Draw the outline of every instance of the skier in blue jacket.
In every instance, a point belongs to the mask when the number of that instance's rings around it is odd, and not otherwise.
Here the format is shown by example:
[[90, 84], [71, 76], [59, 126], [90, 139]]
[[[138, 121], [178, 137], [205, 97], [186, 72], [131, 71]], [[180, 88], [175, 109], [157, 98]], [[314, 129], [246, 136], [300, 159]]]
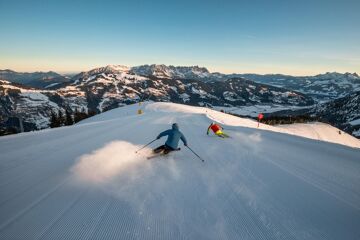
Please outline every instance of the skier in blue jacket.
[[157, 137], [157, 139], [159, 139], [164, 136], [168, 136], [168, 137], [164, 145], [162, 145], [153, 150], [154, 153], [160, 153], [163, 151], [164, 154], [168, 154], [170, 152], [175, 150], [179, 150], [178, 147], [179, 140], [181, 139], [185, 146], [187, 146], [187, 142], [185, 137], [181, 131], [180, 133], [179, 127], [177, 123], [173, 123], [175, 124], [172, 124], [172, 129], [169, 129], [160, 133]]

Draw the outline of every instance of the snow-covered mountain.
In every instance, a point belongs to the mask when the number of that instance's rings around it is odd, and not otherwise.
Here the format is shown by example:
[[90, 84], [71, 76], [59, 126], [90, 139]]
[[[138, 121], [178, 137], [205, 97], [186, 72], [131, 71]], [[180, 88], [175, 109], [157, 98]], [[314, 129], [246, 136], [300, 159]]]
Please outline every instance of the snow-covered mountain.
[[243, 78], [265, 84], [297, 91], [308, 95], [319, 101], [325, 101], [343, 97], [352, 92], [360, 90], [360, 78], [357, 73], [344, 73], [330, 72], [313, 76], [300, 77], [278, 74], [269, 74], [265, 75], [253, 74], [225, 74], [216, 72], [210, 73], [206, 68], [197, 66], [189, 67], [158, 65], [152, 64], [154, 65], [145, 65], [131, 68], [132, 72], [140, 75], [149, 76], [153, 76], [161, 78], [194, 79], [200, 80], [205, 82], [212, 81], [225, 81], [232, 78]]
[[317, 76], [297, 77], [277, 74], [273, 75], [271, 74], [267, 75], [249, 74], [241, 74], [238, 76], [258, 82], [262, 83], [281, 87], [301, 92], [310, 96], [320, 101], [325, 101], [334, 99], [346, 96], [350, 93], [360, 90], [360, 77], [355, 73], [347, 73], [343, 74], [335, 72], [331, 73], [328, 73], [316, 75]]
[[151, 76], [159, 78], [185, 79], [208, 80], [212, 80], [213, 78], [212, 74], [204, 67], [194, 66], [188, 67], [180, 66], [174, 67], [176, 66], [167, 66], [163, 64], [159, 65], [153, 64], [151, 65], [145, 65], [133, 67], [131, 69], [132, 72], [139, 75], [147, 76]]
[[[351, 134], [356, 137], [360, 138], [360, 91], [356, 91], [358, 92], [353, 92], [346, 96], [336, 99], [322, 103], [317, 104], [313, 106], [307, 107], [297, 107], [286, 109], [282, 107], [275, 108], [268, 111], [265, 110], [266, 115], [271, 116], [299, 116], [308, 115], [320, 120], [323, 122], [326, 122]], [[245, 115], [247, 109], [242, 110], [241, 108], [237, 109], [238, 108], [232, 109], [230, 107], [230, 111], [237, 113]], [[251, 107], [248, 107], [255, 112], [259, 110]]]
[[[204, 239], [287, 239], [332, 240], [357, 239], [360, 234], [360, 189], [358, 185], [360, 178], [359, 149], [321, 141], [320, 138], [331, 137], [332, 130], [313, 125], [317, 130], [319, 141], [281, 133], [274, 129], [264, 130], [265, 124], [256, 129], [256, 122], [203, 108], [167, 103], [143, 104], [145, 114], [137, 115], [138, 104], [115, 109], [88, 119], [76, 125], [0, 138], [0, 239]], [[136, 154], [136, 150], [156, 137], [158, 133], [169, 128], [172, 122], [177, 122], [188, 141], [190, 147], [204, 159], [204, 164], [188, 149], [181, 144], [181, 151], [174, 152], [167, 156], [147, 160], [151, 149], [165, 142], [163, 138]], [[206, 128], [211, 121], [221, 122], [231, 138], [226, 140], [206, 135]], [[335, 137], [344, 144], [359, 144], [359, 140], [344, 134]], [[299, 125], [298, 130], [306, 134]]]
[[129, 73], [130, 69], [129, 67], [122, 65], [106, 65], [108, 66], [96, 68], [86, 72], [82, 72], [78, 74], [73, 77], [73, 80], [84, 79], [91, 78], [89, 77], [95, 76], [101, 74], [114, 74], [125, 73]]
[[319, 104], [314, 108], [310, 110], [310, 113], [323, 119], [327, 121], [333, 125], [345, 130], [346, 131], [351, 133], [355, 136], [360, 137], [360, 91], [357, 91], [346, 96], [323, 104]]
[[51, 96], [56, 96], [56, 93], [52, 91], [45, 91], [8, 82], [9, 81], [0, 80], [0, 117], [1, 115], [0, 127], [6, 127], [9, 121], [11, 121], [13, 117], [21, 117], [24, 121], [24, 130], [29, 131], [37, 129], [47, 128], [49, 125], [49, 119], [51, 110], [58, 111], [61, 106], [53, 101], [52, 100]]
[[[96, 69], [89, 72], [83, 73], [74, 78], [74, 83], [69, 87], [76, 89], [84, 95], [91, 95], [93, 105], [88, 107], [95, 107], [101, 111], [107, 106], [102, 104], [113, 105], [114, 103], [125, 103], [140, 99], [144, 100], [149, 99], [157, 101], [167, 101], [183, 103], [187, 103], [193, 105], [222, 106], [243, 105], [262, 102], [271, 103], [279, 103], [295, 105], [309, 105], [314, 102], [305, 95], [279, 88], [253, 82], [239, 78], [229, 79], [223, 82], [213, 81], [206, 82], [190, 79], [167, 78], [150, 75], [148, 76], [135, 74], [132, 70], [126, 69], [125, 71], [116, 69], [112, 66], [104, 68]], [[66, 92], [68, 88], [64, 88], [59, 91]]]
[[22, 116], [25, 121], [30, 121], [32, 126], [42, 128], [47, 126], [51, 108], [52, 105], [55, 111], [59, 109], [67, 109], [71, 111], [83, 108], [92, 111], [100, 112], [128, 104], [145, 100], [164, 101], [200, 106], [225, 106], [229, 107], [242, 105], [263, 103], [270, 104], [279, 104], [297, 106], [306, 106], [314, 103], [312, 99], [303, 94], [239, 78], [235, 78], [224, 81], [212, 81], [206, 82], [194, 79], [161, 78], [153, 76], [143, 76], [136, 74], [128, 67], [112, 65], [81, 73], [75, 76], [70, 83], [64, 85], [63, 87], [51, 90], [21, 88], [19, 85], [15, 86], [7, 81], [0, 81], [1, 111], [8, 114], [4, 116], [16, 115]]
[[[301, 109], [314, 104], [313, 98], [321, 104], [315, 108], [310, 108], [312, 114], [318, 113], [334, 125], [348, 132], [358, 133], [357, 126], [350, 122], [359, 118], [359, 114], [351, 105], [341, 103], [342, 109], [332, 109], [332, 100], [340, 98], [335, 105], [349, 94], [354, 93], [360, 88], [360, 78], [356, 73], [352, 74], [328, 73], [310, 77], [297, 77], [281, 75], [231, 74], [211, 73], [205, 68], [196, 66], [190, 67], [178, 67], [154, 64], [134, 67], [129, 67], [121, 65], [110, 65], [83, 72], [61, 82], [44, 80], [40, 80], [46, 89], [31, 88], [8, 81], [0, 81], [0, 111], [2, 119], [0, 126], [9, 125], [5, 120], [12, 116], [21, 116], [25, 122], [25, 130], [46, 128], [49, 124], [50, 111], [83, 109], [98, 112], [102, 112], [117, 107], [144, 100], [167, 101], [198, 106], [221, 107], [228, 109], [241, 108], [252, 109], [252, 105], [261, 109], [265, 106], [273, 110], [265, 112], [273, 112], [277, 109]], [[5, 70], [13, 74], [2, 76], [17, 76], [17, 73]], [[34, 76], [42, 75], [38, 73], [34, 73]], [[328, 117], [334, 115], [338, 117]], [[26, 76], [19, 73], [22, 77]], [[323, 102], [330, 101], [328, 104]]]
[[[264, 84], [276, 86], [305, 94], [312, 97], [316, 100], [322, 102], [342, 97], [352, 92], [360, 90], [360, 77], [355, 73], [345, 73], [343, 74], [335, 72], [322, 74], [311, 76], [300, 77], [278, 74], [268, 74], [264, 75], [256, 74], [225, 74], [217, 72], [210, 73], [205, 67], [193, 66], [188, 67], [184, 66], [169, 66], [162, 64], [154, 64], [150, 65], [145, 65], [130, 67], [119, 65], [110, 65], [94, 69], [90, 71], [81, 73], [72, 78], [72, 80], [83, 79], [100, 73], [111, 74], [115, 74], [125, 72], [129, 74], [143, 76], [149, 78], [171, 79], [182, 80], [197, 80], [205, 82], [216, 81], [225, 81], [232, 78], [244, 78], [248, 80], [255, 81]], [[32, 87], [37, 87], [55, 89], [59, 89], [72, 83], [68, 77], [52, 72], [44, 73], [40, 72], [32, 73], [19, 73], [9, 70], [0, 70], [0, 79], [23, 84]]]
[[346, 73], [342, 74], [336, 72], [321, 74], [313, 76], [298, 77], [286, 75], [276, 74], [258, 75], [260, 74], [234, 74], [210, 73], [206, 68], [192, 67], [178, 67], [162, 65], [145, 65], [143, 66], [135, 67], [131, 68], [131, 71], [140, 75], [149, 76], [155, 76], [161, 78], [195, 79], [207, 82], [212, 81], [225, 81], [232, 78], [243, 78], [265, 84], [288, 89], [306, 94], [321, 102], [343, 97], [352, 92], [360, 90], [360, 77], [355, 73]]

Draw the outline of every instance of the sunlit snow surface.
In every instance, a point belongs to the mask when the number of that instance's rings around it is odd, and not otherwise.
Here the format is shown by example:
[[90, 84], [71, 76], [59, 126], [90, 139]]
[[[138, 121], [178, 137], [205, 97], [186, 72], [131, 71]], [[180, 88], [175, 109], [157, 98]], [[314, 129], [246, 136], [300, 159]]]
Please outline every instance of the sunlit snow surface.
[[[309, 130], [309, 125], [294, 125], [283, 127], [270, 127], [261, 124], [258, 130], [256, 122], [205, 109], [169, 103], [151, 103], [140, 106], [133, 105], [115, 109], [86, 120], [74, 126], [9, 136], [0, 138], [0, 239], [360, 239], [360, 159], [359, 140], [345, 134], [332, 134], [337, 130], [326, 125], [312, 124], [315, 134]], [[159, 132], [169, 128], [175, 121], [188, 139], [189, 145], [205, 159], [204, 164], [181, 144], [182, 150], [165, 157], [146, 159], [151, 151], [148, 147], [136, 155], [135, 150], [155, 138]], [[223, 139], [206, 135], [207, 125], [214, 120], [222, 124], [231, 138]], [[150, 146], [155, 147], [163, 143], [165, 139], [160, 139]], [[136, 115], [138, 108], [144, 109], [144, 114]], [[305, 138], [289, 134], [298, 134], [316, 139]], [[342, 145], [322, 141], [339, 141]]]

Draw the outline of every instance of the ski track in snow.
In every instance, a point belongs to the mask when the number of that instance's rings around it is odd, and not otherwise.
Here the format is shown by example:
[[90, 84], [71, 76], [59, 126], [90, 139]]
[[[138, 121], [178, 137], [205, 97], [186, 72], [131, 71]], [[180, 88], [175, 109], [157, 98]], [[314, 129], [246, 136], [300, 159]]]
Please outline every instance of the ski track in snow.
[[[152, 108], [145, 110], [145, 114], [135, 115], [137, 106], [131, 106], [107, 112], [73, 126], [0, 138], [0, 239], [242, 239], [360, 239], [360, 149], [284, 134], [245, 127], [225, 126], [225, 131], [232, 136], [228, 139], [206, 136], [206, 130], [211, 120], [196, 111], [176, 111], [176, 104], [173, 111], [161, 111], [162, 104], [154, 104]], [[173, 122], [177, 122], [188, 140], [190, 147], [205, 159], [204, 164], [181, 144], [182, 150], [168, 156], [146, 160], [149, 147], [137, 154], [132, 151], [155, 138], [159, 132], [168, 129]], [[112, 164], [116, 167], [125, 167], [116, 175], [101, 182], [79, 181], [73, 167], [92, 158], [94, 168], [89, 170], [90, 175], [102, 170], [105, 175], [108, 167], [95, 164]], [[130, 143], [128, 151], [113, 148], [121, 145], [121, 140]], [[136, 159], [133, 164], [121, 166], [117, 165], [125, 158]], [[109, 149], [115, 155], [108, 159], [100, 159]], [[163, 138], [150, 145], [154, 148], [165, 142]], [[218, 116], [210, 113], [212, 120]]]

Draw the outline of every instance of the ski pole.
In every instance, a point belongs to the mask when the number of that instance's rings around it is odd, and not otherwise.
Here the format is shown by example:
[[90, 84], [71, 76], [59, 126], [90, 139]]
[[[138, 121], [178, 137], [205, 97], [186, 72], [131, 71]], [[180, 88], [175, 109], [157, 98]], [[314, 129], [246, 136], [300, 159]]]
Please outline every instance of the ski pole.
[[185, 146], [194, 154], [203, 162], [205, 161], [196, 153], [188, 146]]
[[155, 139], [153, 140], [139, 149], [136, 151], [134, 152], [137, 153], [141, 150], [155, 141], [159, 139]]

